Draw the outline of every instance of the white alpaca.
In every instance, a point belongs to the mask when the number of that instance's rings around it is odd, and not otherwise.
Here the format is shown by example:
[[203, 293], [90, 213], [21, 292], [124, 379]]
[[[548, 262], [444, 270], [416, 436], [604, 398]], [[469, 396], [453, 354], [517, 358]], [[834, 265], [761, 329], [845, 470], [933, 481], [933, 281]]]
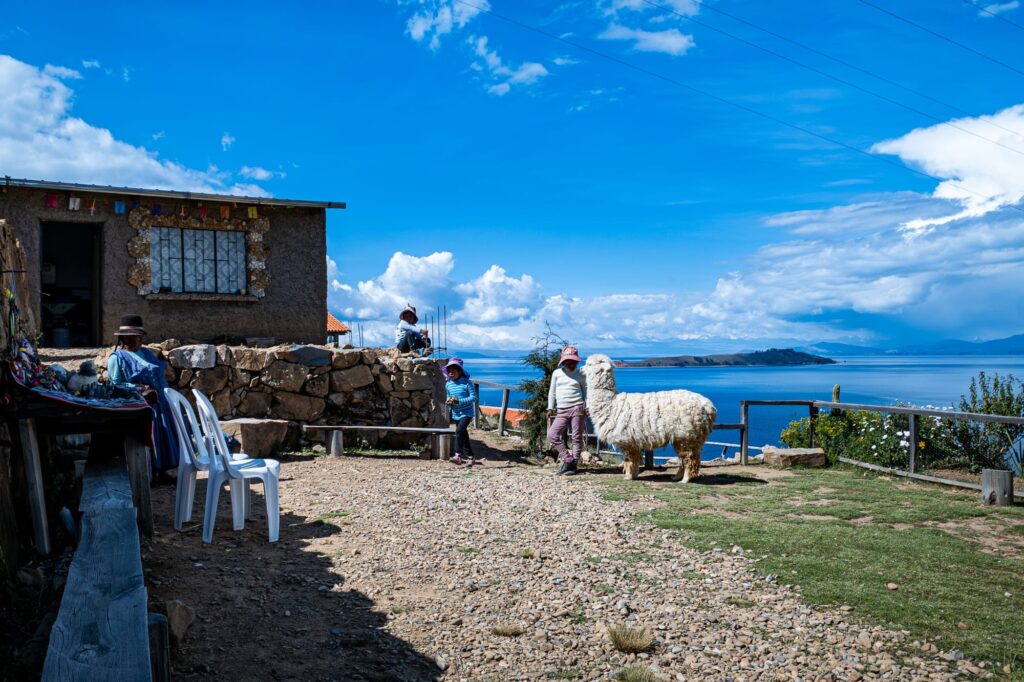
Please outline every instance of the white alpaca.
[[671, 444], [680, 462], [675, 479], [686, 482], [699, 474], [701, 449], [711, 431], [717, 416], [716, 408], [705, 396], [686, 390], [661, 391], [648, 393], [617, 393], [612, 359], [604, 355], [593, 355], [588, 358], [584, 369], [587, 385], [587, 407], [596, 430], [601, 439], [620, 448], [624, 455], [624, 470], [627, 478], [634, 479], [638, 477], [643, 451], [656, 449]]

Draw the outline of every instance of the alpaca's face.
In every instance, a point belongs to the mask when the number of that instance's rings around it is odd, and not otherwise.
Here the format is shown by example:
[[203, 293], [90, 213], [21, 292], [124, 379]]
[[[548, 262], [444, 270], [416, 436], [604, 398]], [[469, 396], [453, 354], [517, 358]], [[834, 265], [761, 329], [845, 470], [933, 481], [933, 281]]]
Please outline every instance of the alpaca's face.
[[588, 386], [615, 389], [614, 368], [611, 360], [607, 355], [596, 354], [588, 357], [584, 369], [584, 373], [587, 378]]

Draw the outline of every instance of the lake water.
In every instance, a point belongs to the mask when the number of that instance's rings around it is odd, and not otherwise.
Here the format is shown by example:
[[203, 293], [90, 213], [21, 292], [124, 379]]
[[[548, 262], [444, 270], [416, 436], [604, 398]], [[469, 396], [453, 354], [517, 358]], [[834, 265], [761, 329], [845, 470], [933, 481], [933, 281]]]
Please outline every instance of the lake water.
[[[830, 400], [834, 383], [841, 385], [841, 399], [845, 402], [879, 404], [907, 403], [920, 406], [949, 407], [967, 391], [971, 378], [981, 371], [1024, 377], [1024, 356], [872, 356], [842, 358], [837, 364], [794, 367], [704, 367], [616, 369], [617, 388], [624, 392], [644, 392], [682, 388], [706, 395], [717, 406], [719, 423], [739, 423], [739, 401], [763, 399], [807, 399]], [[750, 411], [750, 445], [777, 444], [780, 432], [790, 421], [808, 415], [805, 407], [751, 406]], [[535, 375], [534, 370], [513, 359], [467, 359], [466, 366], [474, 378], [513, 386]], [[481, 387], [481, 404], [500, 406], [501, 390]], [[715, 431], [710, 440], [738, 443], [738, 431]], [[704, 458], [721, 455], [721, 448], [705, 447]], [[518, 406], [525, 395], [514, 391], [511, 397], [511, 406]], [[669, 450], [657, 452], [658, 457], [670, 455]]]

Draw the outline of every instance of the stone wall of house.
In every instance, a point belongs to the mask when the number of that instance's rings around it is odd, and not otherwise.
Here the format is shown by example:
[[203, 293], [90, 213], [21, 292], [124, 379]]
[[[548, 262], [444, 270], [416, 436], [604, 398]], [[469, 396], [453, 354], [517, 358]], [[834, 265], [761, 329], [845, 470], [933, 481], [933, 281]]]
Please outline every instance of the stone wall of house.
[[[86, 188], [75, 192], [8, 186], [0, 194], [0, 214], [23, 244], [27, 261], [31, 309], [41, 322], [41, 253], [42, 223], [52, 222], [101, 230], [100, 260], [100, 325], [95, 344], [112, 343], [122, 314], [142, 314], [150, 339], [183, 338], [207, 341], [228, 337], [243, 339], [256, 337], [303, 343], [321, 343], [325, 340], [326, 300], [326, 212], [321, 208], [258, 205], [258, 220], [250, 219], [245, 199], [232, 203], [93, 193]], [[148, 269], [139, 265], [147, 260], [149, 246], [137, 228], [141, 223], [166, 226], [251, 231], [257, 222], [260, 236], [258, 252], [249, 251], [250, 286], [261, 295], [168, 294], [140, 293], [140, 281], [148, 281]], [[138, 221], [139, 212], [147, 215], [159, 205], [161, 215]], [[79, 210], [69, 210], [69, 197], [80, 198]], [[115, 201], [126, 201], [126, 213], [115, 212]], [[47, 206], [48, 194], [57, 196], [56, 207]], [[227, 207], [229, 218], [222, 220], [219, 207]], [[204, 207], [206, 218], [199, 218]]]
[[[285, 419], [296, 424], [362, 424], [406, 426], [446, 426], [448, 422], [444, 399], [444, 378], [436, 361], [399, 355], [394, 349], [336, 349], [320, 346], [294, 345], [261, 348], [203, 344], [180, 346], [173, 340], [149, 347], [169, 362], [166, 371], [169, 384], [189, 396], [192, 388], [198, 389], [210, 398], [222, 420], [240, 417]], [[424, 438], [390, 435], [383, 441], [386, 446], [401, 447]], [[358, 435], [375, 444], [379, 442], [380, 434], [369, 432]], [[310, 440], [324, 440], [314, 432]]]

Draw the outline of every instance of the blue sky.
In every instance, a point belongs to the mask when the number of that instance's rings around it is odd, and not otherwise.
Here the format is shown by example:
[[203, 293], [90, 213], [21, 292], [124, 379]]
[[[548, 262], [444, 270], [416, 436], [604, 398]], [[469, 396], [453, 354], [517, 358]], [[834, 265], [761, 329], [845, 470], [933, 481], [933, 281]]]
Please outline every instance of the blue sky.
[[[607, 350], [729, 349], [824, 340], [886, 344], [947, 337], [992, 338], [1024, 331], [1021, 262], [1024, 258], [1024, 73], [1024, 11], [1017, 2], [989, 5], [989, 15], [961, 0], [873, 3], [986, 54], [984, 59], [856, 0], [821, 3], [671, 0], [574, 0], [560, 3], [498, 0], [348, 0], [338, 3], [179, 4], [174, 7], [107, 4], [102, 9], [55, 2], [44, 13], [25, 5], [9, 7], [0, 23], [0, 171], [14, 176], [348, 201], [349, 210], [329, 213], [330, 307], [347, 322], [363, 321], [370, 341], [386, 342], [396, 313], [407, 300], [424, 308], [446, 303], [452, 312], [451, 341], [462, 347], [522, 348], [548, 324], [589, 348]], [[848, 145], [851, 151], [657, 78], [673, 79]], [[632, 65], [635, 69], [501, 19], [496, 13]], [[857, 66], [858, 71], [757, 30], [750, 23]], [[721, 30], [835, 77], [823, 75], [724, 35]], [[951, 105], [947, 107], [865, 74], [866, 70]]]

